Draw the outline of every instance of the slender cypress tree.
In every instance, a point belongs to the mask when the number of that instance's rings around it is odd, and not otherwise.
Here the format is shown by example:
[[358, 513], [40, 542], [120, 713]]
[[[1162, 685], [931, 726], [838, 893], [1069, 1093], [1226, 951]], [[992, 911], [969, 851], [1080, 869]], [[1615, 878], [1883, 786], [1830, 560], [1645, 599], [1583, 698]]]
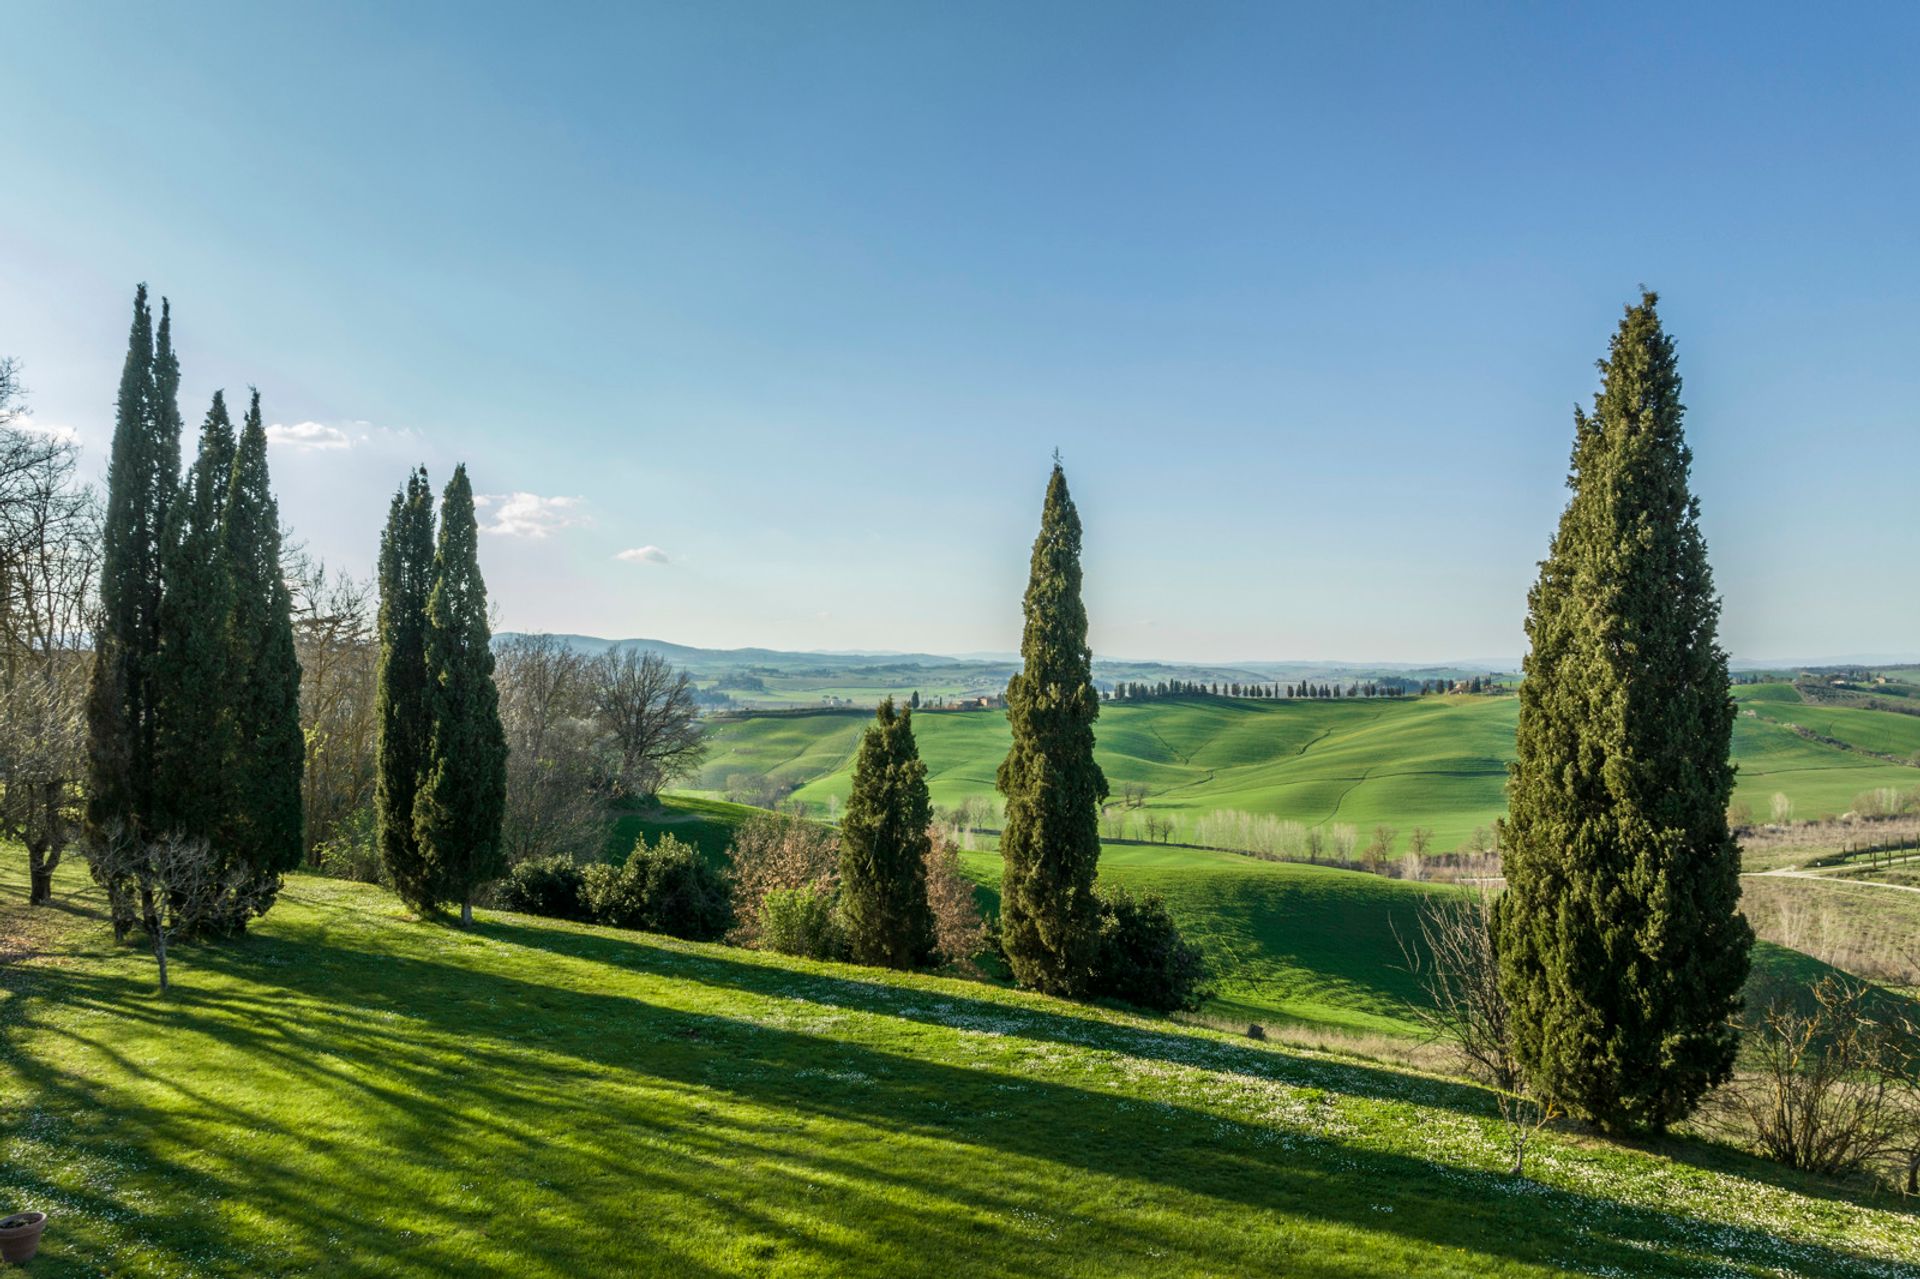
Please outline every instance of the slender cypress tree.
[[[118, 827], [137, 838], [150, 831], [155, 755], [154, 667], [159, 647], [159, 617], [162, 592], [161, 567], [168, 514], [179, 479], [178, 407], [161, 402], [178, 388], [178, 368], [171, 344], [169, 309], [164, 299], [157, 344], [145, 287], [137, 287], [128, 347], [119, 388], [102, 537], [99, 622], [88, 702], [89, 738], [88, 823], [95, 836]], [[116, 908], [115, 932], [123, 937], [132, 921]]]
[[1092, 681], [1080, 562], [1082, 529], [1057, 458], [1047, 491], [1024, 603], [1023, 670], [1011, 678], [1006, 695], [1013, 744], [996, 777], [1007, 810], [1003, 835], [1002, 936], [1010, 964], [1019, 983], [1051, 993], [1075, 995], [1089, 988], [1098, 923], [1093, 887], [1099, 854], [1098, 807], [1108, 794], [1106, 779], [1094, 758], [1094, 723], [1100, 707]]
[[479, 888], [507, 869], [501, 835], [505, 800], [507, 744], [499, 712], [484, 582], [477, 561], [477, 526], [471, 488], [463, 465], [456, 468], [443, 497], [433, 582], [426, 610], [425, 655], [429, 733], [415, 803], [414, 826], [420, 852], [431, 871], [436, 901], [459, 901], [463, 926], [471, 922], [471, 904]]
[[1689, 1111], [1731, 1068], [1738, 1040], [1732, 1022], [1749, 964], [1752, 931], [1738, 911], [1738, 850], [1725, 818], [1735, 774], [1728, 756], [1734, 715], [1725, 654], [1717, 642], [1718, 603], [1688, 477], [1690, 465], [1674, 346], [1659, 324], [1654, 293], [1628, 310], [1612, 342], [1592, 414], [1577, 410], [1568, 504], [1529, 599], [1529, 652], [1521, 685], [1516, 760], [1511, 768], [1504, 862], [1508, 882], [1494, 925], [1518, 1054], [1536, 1083], [1580, 1114], [1611, 1130], [1664, 1127]]
[[221, 528], [237, 445], [222, 392], [216, 392], [201, 429], [198, 455], [171, 507], [162, 567], [164, 589], [160, 609], [160, 643], [155, 677], [156, 735], [154, 827], [160, 831], [205, 838], [223, 845], [230, 834], [232, 768], [235, 754], [232, 690], [228, 677], [233, 582]]
[[927, 963], [934, 951], [934, 923], [926, 889], [925, 860], [930, 847], [931, 805], [927, 785], [927, 768], [919, 756], [909, 710], [897, 714], [891, 696], [881, 703], [861, 742], [842, 823], [840, 859], [843, 914], [855, 962], [906, 969]]
[[[253, 394], [234, 457], [222, 522], [223, 546], [232, 577], [228, 675], [236, 752], [231, 765], [232, 811], [228, 856], [249, 869], [252, 885], [269, 903], [282, 874], [299, 866], [302, 854], [304, 740], [299, 720], [300, 668], [294, 647], [291, 598], [282, 566], [278, 509], [269, 484], [266, 436], [257, 389]], [[245, 926], [245, 917], [229, 910], [221, 922], [231, 931]]]
[[435, 531], [433, 495], [423, 467], [409, 474], [404, 490], [394, 495], [380, 545], [378, 630], [380, 647], [376, 689], [377, 753], [375, 797], [379, 850], [390, 880], [411, 909], [424, 912], [436, 907], [431, 873], [415, 835], [415, 800], [429, 735], [426, 683], [425, 631], [427, 603], [432, 584]]

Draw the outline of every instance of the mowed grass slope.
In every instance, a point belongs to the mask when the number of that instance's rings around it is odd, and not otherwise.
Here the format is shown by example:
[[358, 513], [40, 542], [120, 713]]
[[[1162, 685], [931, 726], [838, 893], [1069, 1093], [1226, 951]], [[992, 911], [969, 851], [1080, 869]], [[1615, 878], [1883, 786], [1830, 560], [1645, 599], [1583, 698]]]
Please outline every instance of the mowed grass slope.
[[150, 960], [114, 946], [83, 872], [63, 870], [55, 909], [27, 911], [16, 850], [0, 862], [0, 937], [12, 959], [0, 973], [0, 1203], [46, 1206], [55, 1216], [32, 1274], [673, 1276], [942, 1274], [1436, 1276], [1920, 1275], [1916, 1219], [1697, 1141], [1675, 1139], [1647, 1152], [1550, 1132], [1529, 1161], [1534, 1181], [1510, 1179], [1491, 1107], [1476, 1088], [964, 982], [883, 974], [482, 911], [472, 934], [408, 921], [380, 890], [301, 876], [243, 942], [181, 951], [173, 995], [156, 996]]
[[[1506, 764], [1513, 751], [1517, 698], [1460, 696], [1347, 702], [1197, 698], [1107, 704], [1096, 728], [1100, 762], [1115, 790], [1130, 782], [1147, 786], [1150, 806], [1189, 827], [1205, 812], [1233, 810], [1269, 814], [1311, 825], [1349, 824], [1367, 837], [1377, 823], [1394, 827], [1402, 850], [1412, 826], [1430, 827], [1435, 850], [1452, 849], [1503, 814]], [[1736, 722], [1734, 756], [1741, 769], [1735, 798], [1763, 816], [1775, 791], [1790, 795], [1802, 819], [1844, 812], [1863, 789], [1920, 784], [1920, 771], [1802, 738], [1780, 721], [1818, 708], [1746, 702], [1774, 718], [1742, 715]], [[818, 803], [848, 793], [854, 751], [869, 716], [866, 712], [818, 712], [718, 720], [702, 782], [716, 789], [733, 773], [770, 776], [798, 787], [798, 797]], [[990, 795], [1010, 738], [1003, 712], [923, 713], [914, 722], [936, 804], [952, 805], [971, 795]], [[1920, 718], [1879, 711], [1852, 711], [1820, 722], [1843, 725], [1861, 741], [1920, 742]]]

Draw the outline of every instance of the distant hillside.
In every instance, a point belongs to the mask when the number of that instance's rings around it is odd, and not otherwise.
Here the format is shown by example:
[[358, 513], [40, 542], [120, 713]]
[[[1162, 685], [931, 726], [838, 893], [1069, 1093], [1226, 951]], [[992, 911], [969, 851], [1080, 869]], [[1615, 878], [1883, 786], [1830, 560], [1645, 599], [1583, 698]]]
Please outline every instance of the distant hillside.
[[[1453, 850], [1502, 815], [1518, 705], [1515, 696], [1454, 696], [1346, 701], [1280, 701], [1195, 697], [1106, 705], [1096, 728], [1099, 759], [1117, 795], [1129, 782], [1145, 788], [1147, 807], [1131, 817], [1130, 836], [1141, 837], [1149, 813], [1173, 819], [1180, 839], [1197, 837], [1201, 818], [1220, 810], [1266, 814], [1312, 826], [1352, 825], [1363, 844], [1379, 823], [1394, 828], [1394, 851], [1404, 852], [1415, 825], [1432, 831], [1432, 851]], [[1764, 819], [1775, 793], [1787, 794], [1799, 819], [1842, 813], [1874, 789], [1920, 787], [1920, 768], [1893, 761], [1920, 753], [1920, 718], [1888, 711], [1803, 705], [1791, 684], [1741, 685], [1733, 751], [1739, 768], [1736, 801]], [[747, 716], [717, 720], [700, 788], [723, 792], [734, 775], [770, 778], [817, 804], [847, 793], [853, 751], [868, 716], [854, 712]], [[989, 796], [1009, 739], [1005, 715], [992, 712], [944, 712], [915, 718], [935, 803], [951, 806], [970, 796]]]

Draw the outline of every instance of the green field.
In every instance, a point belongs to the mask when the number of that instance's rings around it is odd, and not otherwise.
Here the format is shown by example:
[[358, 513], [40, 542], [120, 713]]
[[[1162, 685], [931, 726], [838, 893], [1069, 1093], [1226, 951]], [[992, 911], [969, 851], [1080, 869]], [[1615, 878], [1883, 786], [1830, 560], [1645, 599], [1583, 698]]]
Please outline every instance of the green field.
[[[1148, 787], [1150, 810], [1173, 817], [1184, 835], [1208, 811], [1240, 811], [1273, 815], [1312, 826], [1352, 825], [1366, 838], [1377, 823], [1394, 827], [1401, 849], [1414, 825], [1432, 829], [1434, 850], [1451, 850], [1503, 814], [1506, 761], [1511, 756], [1517, 698], [1461, 696], [1343, 702], [1192, 698], [1106, 705], [1097, 726], [1100, 761], [1115, 790], [1132, 781]], [[1801, 819], [1842, 813], [1865, 789], [1920, 786], [1920, 771], [1805, 739], [1784, 726], [1787, 718], [1874, 750], [1880, 742], [1920, 744], [1920, 718], [1881, 711], [1820, 708], [1782, 702], [1777, 691], [1787, 685], [1757, 685], [1741, 688], [1742, 705], [1756, 711], [1735, 721], [1734, 753], [1741, 770], [1735, 799], [1763, 817], [1775, 792], [1789, 794]], [[700, 776], [703, 789], [718, 790], [731, 774], [765, 775], [794, 786], [799, 798], [818, 803], [847, 794], [854, 748], [869, 717], [864, 711], [818, 711], [717, 720], [712, 731], [713, 751]], [[1003, 713], [983, 711], [924, 713], [914, 720], [935, 803], [950, 806], [971, 795], [989, 795], [1009, 738]]]
[[1914, 1216], [1684, 1135], [1641, 1149], [1556, 1130], [1541, 1139], [1525, 1182], [1506, 1176], [1498, 1126], [1483, 1092], [1447, 1080], [956, 980], [890, 974], [485, 912], [471, 934], [406, 920], [394, 898], [374, 888], [296, 875], [275, 910], [240, 943], [179, 951], [173, 995], [157, 996], [150, 959], [112, 944], [95, 891], [77, 865], [60, 872], [56, 907], [28, 911], [17, 849], [0, 860], [0, 1203], [45, 1205], [54, 1219], [31, 1275], [806, 1276], [941, 1274], [1434, 1276], [1920, 1275]]

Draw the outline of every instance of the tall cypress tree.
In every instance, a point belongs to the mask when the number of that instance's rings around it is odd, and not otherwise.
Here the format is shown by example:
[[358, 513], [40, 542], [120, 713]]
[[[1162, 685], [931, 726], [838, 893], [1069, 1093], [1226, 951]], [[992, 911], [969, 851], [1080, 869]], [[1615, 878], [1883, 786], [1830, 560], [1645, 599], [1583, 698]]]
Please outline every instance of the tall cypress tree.
[[[178, 385], [178, 366], [171, 345], [170, 311], [164, 299], [157, 343], [145, 285], [137, 287], [128, 347], [119, 388], [102, 533], [100, 615], [88, 703], [89, 736], [88, 821], [95, 836], [118, 827], [137, 837], [149, 832], [153, 794], [156, 723], [152, 686], [159, 643], [159, 618], [162, 593], [161, 567], [167, 520], [179, 473], [178, 409], [169, 401]], [[115, 933], [123, 936], [132, 921], [116, 912]]]
[[1093, 888], [1099, 854], [1098, 809], [1109, 790], [1095, 758], [1093, 725], [1100, 707], [1092, 681], [1080, 562], [1082, 529], [1057, 458], [1047, 491], [1024, 603], [1023, 670], [1009, 681], [1007, 701], [1013, 744], [996, 778], [1007, 809], [1003, 835], [1002, 936], [1010, 964], [1019, 983], [1051, 993], [1074, 995], [1089, 988], [1098, 920]]
[[[229, 665], [228, 670], [236, 751], [231, 768], [232, 811], [229, 856], [249, 869], [252, 886], [270, 903], [282, 874], [299, 866], [302, 853], [304, 740], [299, 721], [300, 670], [293, 639], [291, 597], [282, 566], [278, 509], [269, 484], [267, 441], [257, 389], [251, 401], [235, 452], [222, 522], [223, 546], [232, 577]], [[223, 922], [230, 930], [245, 926], [245, 917], [230, 910]]]
[[1738, 911], [1738, 850], [1725, 818], [1735, 774], [1729, 759], [1733, 713], [1726, 659], [1716, 637], [1719, 610], [1693, 495], [1674, 347], [1649, 292], [1627, 312], [1600, 367], [1604, 382], [1591, 414], [1577, 410], [1568, 504], [1529, 599], [1529, 654], [1521, 687], [1516, 759], [1511, 768], [1505, 859], [1508, 886], [1495, 917], [1498, 947], [1519, 1057], [1541, 1088], [1607, 1129], [1661, 1128], [1684, 1115], [1732, 1069], [1737, 1039], [1731, 1020], [1749, 964], [1752, 931]]
[[920, 758], [911, 724], [911, 709], [897, 714], [891, 696], [879, 705], [874, 723], [865, 731], [856, 759], [851, 788], [841, 825], [840, 863], [843, 912], [855, 962], [907, 969], [928, 962], [934, 951], [934, 923], [927, 893], [925, 861], [930, 845], [931, 805], [927, 785], [927, 768]]
[[432, 586], [435, 527], [433, 495], [423, 467], [409, 474], [404, 490], [394, 495], [380, 545], [378, 630], [380, 647], [376, 689], [377, 755], [375, 798], [379, 850], [388, 875], [403, 900], [416, 911], [428, 911], [436, 906], [432, 876], [415, 834], [415, 800], [429, 735], [425, 641], [427, 601]]
[[437, 900], [459, 901], [463, 926], [471, 923], [471, 906], [478, 889], [507, 869], [501, 831], [505, 801], [507, 745], [499, 711], [485, 589], [477, 561], [477, 525], [471, 488], [463, 465], [457, 466], [443, 497], [433, 582], [426, 610], [425, 657], [429, 734], [415, 802], [414, 827], [422, 857], [431, 869]]
[[235, 750], [229, 669], [232, 579], [222, 527], [237, 444], [222, 392], [217, 391], [202, 426], [197, 457], [171, 507], [162, 565], [163, 586], [155, 683], [156, 727], [154, 829], [204, 838], [223, 844], [230, 833], [232, 767]]

